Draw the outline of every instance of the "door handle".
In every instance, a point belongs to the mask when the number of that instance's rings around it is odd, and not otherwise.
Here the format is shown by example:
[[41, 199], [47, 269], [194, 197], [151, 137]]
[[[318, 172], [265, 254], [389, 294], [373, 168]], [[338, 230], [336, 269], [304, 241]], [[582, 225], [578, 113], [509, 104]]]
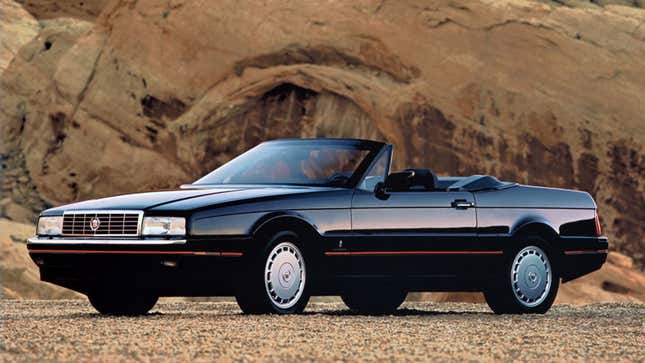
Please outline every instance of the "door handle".
[[472, 207], [474, 207], [474, 203], [472, 202], [470, 202], [464, 199], [457, 199], [453, 201], [452, 201], [451, 205], [453, 208], [460, 209], [466, 209]]

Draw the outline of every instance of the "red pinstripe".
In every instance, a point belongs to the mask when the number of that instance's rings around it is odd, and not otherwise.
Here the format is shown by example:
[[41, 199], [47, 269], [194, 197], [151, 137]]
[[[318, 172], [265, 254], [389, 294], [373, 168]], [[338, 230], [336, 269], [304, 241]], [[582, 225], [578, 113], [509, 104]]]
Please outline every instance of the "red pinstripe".
[[503, 254], [503, 251], [356, 251], [352, 252], [348, 251], [330, 251], [325, 253], [325, 255], [333, 256], [354, 255], [496, 255]]

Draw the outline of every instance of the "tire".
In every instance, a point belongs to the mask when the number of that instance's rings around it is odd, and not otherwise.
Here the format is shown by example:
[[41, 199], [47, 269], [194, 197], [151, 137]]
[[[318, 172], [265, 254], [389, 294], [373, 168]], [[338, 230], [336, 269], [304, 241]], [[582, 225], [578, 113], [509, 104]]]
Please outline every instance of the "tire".
[[407, 292], [397, 287], [369, 286], [355, 288], [342, 294], [341, 297], [343, 301], [349, 309], [356, 313], [374, 315], [390, 314], [396, 311], [400, 305], [404, 302], [407, 296]]
[[158, 300], [158, 296], [151, 293], [138, 291], [131, 289], [116, 288], [106, 287], [105, 289], [92, 292], [88, 294], [88, 298], [92, 306], [101, 314], [105, 315], [130, 316], [145, 315], [153, 308]]
[[263, 252], [255, 256], [251, 256], [247, 262], [246, 269], [247, 273], [240, 289], [236, 295], [237, 304], [245, 314], [288, 314], [301, 313], [305, 308], [309, 300], [309, 283], [307, 260], [298, 235], [294, 232], [284, 231], [273, 236]]
[[538, 237], [528, 237], [523, 239], [521, 247], [513, 249], [507, 256], [504, 266], [495, 275], [495, 280], [484, 293], [485, 299], [490, 308], [497, 314], [544, 314], [550, 309], [556, 297], [560, 282], [560, 278], [556, 264], [557, 260], [557, 254], [550, 250], [546, 242]]

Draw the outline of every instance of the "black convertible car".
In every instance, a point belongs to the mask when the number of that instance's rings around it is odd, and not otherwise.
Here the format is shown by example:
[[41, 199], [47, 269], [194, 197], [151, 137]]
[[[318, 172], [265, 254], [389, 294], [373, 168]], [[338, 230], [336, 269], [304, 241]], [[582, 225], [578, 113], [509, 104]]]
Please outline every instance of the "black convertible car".
[[497, 313], [544, 313], [552, 306], [561, 280], [566, 282], [600, 268], [606, 259], [608, 242], [601, 234], [595, 202], [586, 192], [521, 185], [482, 175], [437, 178], [429, 169], [411, 169], [389, 174], [393, 146], [369, 140], [341, 139], [286, 139], [262, 143], [181, 190], [127, 195], [81, 202], [43, 211], [39, 219], [36, 236], [28, 241], [30, 256], [40, 268], [42, 280], [84, 293], [100, 313], [130, 315], [147, 313], [161, 296], [235, 296], [244, 313], [301, 313], [312, 295], [340, 295], [349, 308], [362, 313], [385, 313], [395, 311], [410, 291], [483, 291], [490, 307]]

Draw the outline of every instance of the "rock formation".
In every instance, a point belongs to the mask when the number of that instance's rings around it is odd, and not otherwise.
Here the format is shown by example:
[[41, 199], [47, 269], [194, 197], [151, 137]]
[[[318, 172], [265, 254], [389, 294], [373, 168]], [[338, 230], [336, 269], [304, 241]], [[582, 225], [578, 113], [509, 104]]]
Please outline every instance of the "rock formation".
[[36, 266], [29, 258], [26, 247], [26, 239], [33, 235], [34, 229], [33, 225], [19, 223], [0, 218], [0, 298], [20, 298], [41, 299], [64, 298], [76, 298], [81, 297], [81, 295], [66, 289], [47, 283], [40, 281], [39, 271]]
[[5, 69], [23, 44], [31, 40], [38, 34], [39, 28], [38, 22], [25, 10], [18, 4], [11, 0], [0, 0], [0, 75]]
[[87, 20], [92, 20], [96, 18], [107, 2], [107, 0], [32, 0], [15, 0], [16, 4], [21, 4], [24, 9], [38, 19], [43, 20], [63, 17], [66, 18], [75, 18]]
[[24, 6], [39, 22], [39, 34], [18, 50], [0, 79], [0, 151], [3, 161], [2, 214], [13, 220], [32, 221], [37, 212], [47, 206], [122, 193], [171, 188], [195, 179], [262, 140], [279, 137], [340, 136], [381, 139], [395, 144], [395, 167], [431, 167], [441, 175], [488, 173], [517, 182], [587, 190], [597, 199], [603, 228], [612, 241], [611, 248], [632, 256], [639, 267], [645, 266], [645, 102], [645, 12], [638, 1], [544, 1], [512, 0], [361, 1], [322, 3], [291, 1], [261, 3], [162, 1], [155, 0], [77, 2], [24, 1]]

